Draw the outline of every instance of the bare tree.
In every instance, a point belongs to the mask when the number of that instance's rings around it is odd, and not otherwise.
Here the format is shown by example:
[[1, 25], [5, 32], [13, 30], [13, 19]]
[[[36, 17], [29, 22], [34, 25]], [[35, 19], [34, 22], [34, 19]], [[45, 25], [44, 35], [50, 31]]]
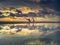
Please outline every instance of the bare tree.
[[14, 18], [16, 15], [12, 13], [10, 13], [10, 16]]
[[22, 11], [17, 9], [16, 8], [16, 12], [19, 14], [22, 14]]
[[0, 16], [2, 16], [2, 14], [4, 13], [0, 12]]

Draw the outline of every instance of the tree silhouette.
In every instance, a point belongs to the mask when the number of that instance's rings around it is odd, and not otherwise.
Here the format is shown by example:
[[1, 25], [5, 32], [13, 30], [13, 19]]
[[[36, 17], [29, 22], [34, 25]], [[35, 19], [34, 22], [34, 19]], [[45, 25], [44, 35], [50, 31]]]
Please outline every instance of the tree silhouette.
[[16, 12], [19, 14], [22, 14], [22, 11], [21, 10], [17, 10], [16, 8]]
[[15, 32], [19, 32], [23, 29], [19, 29]]
[[1, 15], [4, 13], [0, 12], [0, 16]]
[[33, 22], [32, 20], [33, 24], [33, 28], [34, 26], [34, 21], [35, 23], [34, 17], [37, 15], [35, 13], [31, 12], [30, 11], [28, 15], [30, 16], [28, 17], [32, 17]]
[[10, 13], [10, 16], [14, 18], [16, 15], [12, 13]]
[[4, 13], [0, 12], [0, 18], [6, 17], [3, 15], [2, 14]]

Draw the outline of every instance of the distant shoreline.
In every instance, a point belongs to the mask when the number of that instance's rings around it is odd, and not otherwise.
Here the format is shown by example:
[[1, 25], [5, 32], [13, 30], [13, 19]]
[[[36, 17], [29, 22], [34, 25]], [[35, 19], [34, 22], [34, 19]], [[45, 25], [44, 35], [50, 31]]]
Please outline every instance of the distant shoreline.
[[0, 24], [18, 24], [29, 23], [60, 23], [60, 22], [49, 21], [45, 21], [33, 22], [10, 22], [4, 21], [0, 21]]

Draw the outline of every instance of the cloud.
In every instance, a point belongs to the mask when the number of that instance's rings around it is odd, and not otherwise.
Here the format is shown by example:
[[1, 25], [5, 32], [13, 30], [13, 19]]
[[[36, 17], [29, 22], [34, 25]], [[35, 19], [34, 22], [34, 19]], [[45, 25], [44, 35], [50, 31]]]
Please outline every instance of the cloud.
[[[60, 0], [2, 0], [2, 3], [7, 5], [7, 3], [8, 3], [8, 5], [14, 5], [17, 6], [17, 5], [24, 6], [25, 5], [26, 6], [32, 7], [34, 8], [37, 7], [37, 5], [39, 5], [39, 7], [42, 7], [42, 6], [48, 7], [54, 9], [54, 10], [60, 11]], [[8, 2], [6, 3], [6, 2]], [[36, 3], [36, 2], [38, 2]], [[38, 4], [37, 4], [38, 3]], [[32, 5], [31, 5], [32, 4]]]
[[11, 29], [9, 27], [5, 26], [4, 29], [0, 30], [0, 33], [3, 34], [5, 34], [3, 33], [9, 34], [13, 33], [20, 36], [24, 36], [35, 35], [41, 35], [43, 33], [38, 30], [31, 30], [23, 28], [22, 29], [21, 31], [17, 32], [15, 32], [19, 29], [15, 28]]
[[43, 33], [38, 30], [33, 30], [25, 29], [21, 29], [23, 30], [17, 33], [18, 34], [22, 36], [26, 36], [33, 35], [41, 35]]

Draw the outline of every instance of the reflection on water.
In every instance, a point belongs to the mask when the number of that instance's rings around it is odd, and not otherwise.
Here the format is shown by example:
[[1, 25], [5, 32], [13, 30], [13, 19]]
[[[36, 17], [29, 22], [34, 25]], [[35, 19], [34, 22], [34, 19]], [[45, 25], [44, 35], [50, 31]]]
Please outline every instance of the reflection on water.
[[0, 45], [60, 45], [60, 23], [39, 23], [31, 24], [33, 23], [29, 24], [0, 24]]

